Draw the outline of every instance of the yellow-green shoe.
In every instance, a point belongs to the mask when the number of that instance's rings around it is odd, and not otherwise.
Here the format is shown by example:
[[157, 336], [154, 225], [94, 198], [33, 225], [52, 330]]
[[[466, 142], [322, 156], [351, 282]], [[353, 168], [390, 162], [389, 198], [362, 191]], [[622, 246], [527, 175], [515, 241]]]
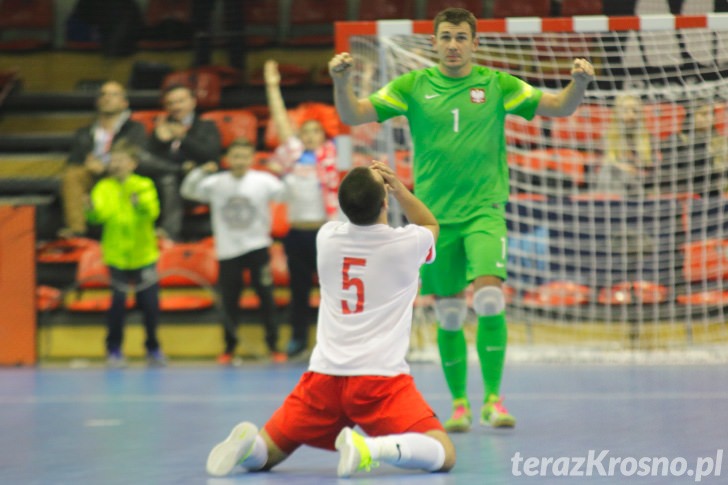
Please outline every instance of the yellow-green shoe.
[[345, 426], [338, 435], [335, 442], [335, 447], [340, 453], [340, 457], [336, 474], [340, 477], [345, 478], [357, 471], [369, 471], [374, 467], [379, 466], [378, 462], [372, 460], [370, 451], [363, 437], [350, 428]]
[[235, 426], [227, 438], [212, 449], [208, 457], [206, 467], [207, 471], [210, 475], [218, 477], [225, 476], [231, 473], [237, 465], [250, 455], [253, 449], [258, 432], [257, 426], [249, 422], [242, 422]]
[[516, 421], [514, 417], [509, 413], [502, 403], [502, 399], [498, 396], [493, 395], [489, 397], [487, 401], [483, 406], [481, 412], [481, 424], [485, 425], [489, 425], [495, 428], [510, 428], [515, 427]]
[[444, 427], [447, 432], [454, 433], [463, 433], [469, 431], [472, 423], [472, 416], [470, 406], [467, 399], [457, 399], [453, 401], [453, 415], [444, 423]]

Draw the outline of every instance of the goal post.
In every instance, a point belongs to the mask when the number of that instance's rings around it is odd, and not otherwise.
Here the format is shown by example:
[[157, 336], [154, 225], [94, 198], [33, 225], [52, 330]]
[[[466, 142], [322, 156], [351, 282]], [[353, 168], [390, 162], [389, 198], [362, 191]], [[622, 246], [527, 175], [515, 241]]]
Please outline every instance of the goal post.
[[[528, 348], [570, 349], [643, 351], [655, 355], [676, 350], [687, 356], [692, 350], [726, 356], [723, 345], [728, 345], [728, 216], [728, 13], [699, 15], [646, 15], [626, 17], [589, 16], [568, 18], [514, 18], [478, 20], [479, 45], [474, 62], [514, 75], [547, 92], [556, 92], [568, 84], [573, 58], [586, 57], [595, 66], [596, 76], [575, 114], [566, 118], [537, 117], [530, 121], [509, 115], [505, 128], [512, 196], [508, 205], [509, 250], [507, 287], [510, 341]], [[353, 54], [353, 88], [359, 98], [370, 94], [401, 74], [437, 63], [430, 41], [433, 25], [431, 20], [384, 20], [372, 22], [336, 22], [336, 51]], [[341, 135], [341, 160], [357, 166], [375, 157], [389, 161], [405, 178], [411, 174], [411, 144], [407, 121], [401, 118], [349, 128]], [[634, 171], [610, 176], [616, 152], [622, 157], [626, 146], [617, 128], [629, 102], [637, 118], [629, 131], [635, 144], [630, 156], [643, 159]]]

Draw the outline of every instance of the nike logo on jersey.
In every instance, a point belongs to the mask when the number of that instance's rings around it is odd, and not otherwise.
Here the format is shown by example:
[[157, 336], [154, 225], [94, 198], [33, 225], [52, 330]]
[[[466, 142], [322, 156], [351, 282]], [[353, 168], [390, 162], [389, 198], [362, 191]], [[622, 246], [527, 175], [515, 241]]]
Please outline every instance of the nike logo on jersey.
[[437, 97], [441, 95], [439, 94], [427, 94], [426, 96], [425, 94], [425, 99], [432, 99]]
[[504, 268], [505, 267], [504, 263], [496, 262], [496, 267], [500, 268]]

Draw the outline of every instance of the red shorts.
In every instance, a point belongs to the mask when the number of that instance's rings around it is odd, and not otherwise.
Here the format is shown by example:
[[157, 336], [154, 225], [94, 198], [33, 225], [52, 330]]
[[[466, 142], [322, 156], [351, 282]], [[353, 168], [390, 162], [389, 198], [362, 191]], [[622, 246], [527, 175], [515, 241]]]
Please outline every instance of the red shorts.
[[331, 376], [308, 371], [303, 374], [298, 384], [267, 423], [264, 428], [276, 444], [284, 453], [289, 454], [302, 444], [334, 451], [335, 438], [343, 427], [359, 425], [368, 436], [379, 436], [409, 432], [424, 432], [444, 429], [433, 411], [416, 388], [412, 376], [404, 374], [391, 377], [377, 376]]

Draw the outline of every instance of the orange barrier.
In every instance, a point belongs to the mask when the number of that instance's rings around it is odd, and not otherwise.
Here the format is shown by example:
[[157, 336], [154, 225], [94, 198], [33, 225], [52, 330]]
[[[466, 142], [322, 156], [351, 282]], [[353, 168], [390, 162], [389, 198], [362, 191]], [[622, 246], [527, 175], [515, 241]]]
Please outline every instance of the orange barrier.
[[36, 360], [35, 259], [34, 249], [35, 243], [35, 231], [34, 227], [35, 211], [34, 206], [0, 206], [0, 219], [1, 223], [0, 238], [0, 307], [2, 311], [0, 318], [0, 365], [26, 365], [35, 364]]

